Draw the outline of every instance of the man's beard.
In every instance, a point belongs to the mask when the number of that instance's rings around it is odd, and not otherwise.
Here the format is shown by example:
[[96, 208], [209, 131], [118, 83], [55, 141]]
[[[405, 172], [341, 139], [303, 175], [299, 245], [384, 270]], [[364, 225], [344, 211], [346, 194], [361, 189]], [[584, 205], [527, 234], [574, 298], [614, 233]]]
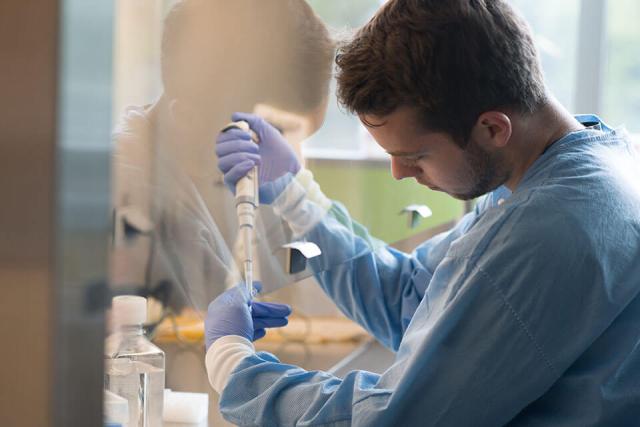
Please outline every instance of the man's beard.
[[474, 141], [470, 141], [465, 148], [465, 155], [469, 165], [470, 175], [468, 179], [472, 185], [470, 189], [462, 193], [450, 194], [454, 197], [461, 200], [471, 200], [483, 195], [497, 188], [509, 179], [510, 173], [506, 170], [502, 156], [496, 153], [490, 153], [480, 147]]

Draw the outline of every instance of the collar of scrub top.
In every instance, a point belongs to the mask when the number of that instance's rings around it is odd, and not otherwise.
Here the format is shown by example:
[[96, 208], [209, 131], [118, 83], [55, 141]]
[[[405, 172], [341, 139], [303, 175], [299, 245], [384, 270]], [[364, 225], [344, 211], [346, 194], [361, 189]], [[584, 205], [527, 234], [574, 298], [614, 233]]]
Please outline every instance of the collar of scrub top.
[[591, 129], [601, 131], [613, 131], [614, 129], [607, 125], [599, 116], [592, 114], [579, 114], [574, 116], [576, 120], [577, 120], [582, 124], [588, 129]]
[[583, 140], [589, 140], [602, 138], [606, 138], [608, 134], [617, 132], [601, 120], [597, 115], [591, 114], [582, 114], [573, 116], [586, 128], [570, 132], [559, 139], [547, 148], [529, 168], [523, 177], [516, 190], [518, 192], [526, 188], [529, 179], [546, 161], [550, 156], [554, 156], [559, 153], [570, 147], [573, 142]]

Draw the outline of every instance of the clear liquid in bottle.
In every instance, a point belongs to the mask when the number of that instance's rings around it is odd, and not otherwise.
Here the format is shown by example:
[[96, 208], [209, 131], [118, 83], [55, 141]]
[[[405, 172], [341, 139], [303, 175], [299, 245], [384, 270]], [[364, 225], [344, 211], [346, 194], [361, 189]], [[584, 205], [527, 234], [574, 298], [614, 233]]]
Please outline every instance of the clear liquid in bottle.
[[[118, 298], [144, 298], [142, 297], [114, 297], [114, 322], [119, 325], [118, 331], [108, 337], [105, 347], [105, 369], [104, 388], [128, 401], [129, 419], [127, 427], [162, 427], [162, 420], [165, 374], [165, 357], [164, 352], [154, 345], [144, 336], [141, 323], [129, 324], [139, 320], [141, 316], [132, 318], [118, 312]], [[139, 301], [136, 309], [140, 311], [142, 306]], [[146, 309], [144, 315], [146, 317]]]

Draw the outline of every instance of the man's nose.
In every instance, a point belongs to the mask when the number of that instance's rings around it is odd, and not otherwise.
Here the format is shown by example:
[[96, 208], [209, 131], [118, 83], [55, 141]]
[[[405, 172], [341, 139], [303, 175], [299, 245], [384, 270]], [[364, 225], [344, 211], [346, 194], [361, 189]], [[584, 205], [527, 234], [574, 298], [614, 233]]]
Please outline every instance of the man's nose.
[[405, 178], [409, 178], [417, 176], [421, 172], [420, 168], [415, 166], [411, 166], [404, 164], [402, 160], [395, 157], [391, 157], [391, 174], [396, 180], [400, 180]]

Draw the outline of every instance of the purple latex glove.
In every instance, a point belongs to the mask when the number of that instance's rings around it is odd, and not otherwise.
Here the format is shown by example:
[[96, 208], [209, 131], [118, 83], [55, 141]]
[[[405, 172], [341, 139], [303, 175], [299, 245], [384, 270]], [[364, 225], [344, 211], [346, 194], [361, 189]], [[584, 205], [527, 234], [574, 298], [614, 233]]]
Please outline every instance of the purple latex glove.
[[259, 144], [255, 144], [248, 133], [238, 129], [231, 129], [218, 135], [216, 149], [216, 153], [219, 159], [218, 166], [224, 175], [224, 182], [234, 192], [237, 181], [244, 177], [255, 165], [259, 165], [259, 195], [261, 203], [270, 204], [282, 191], [286, 185], [300, 169], [300, 164], [291, 147], [276, 128], [258, 116], [245, 113], [235, 113], [231, 116], [233, 121], [246, 121], [259, 138]]
[[[241, 336], [251, 341], [257, 340], [265, 336], [266, 332], [265, 328], [281, 327], [289, 323], [287, 318], [291, 313], [291, 307], [284, 304], [260, 302], [252, 302], [249, 311], [249, 298], [245, 285], [239, 285], [227, 290], [210, 303], [205, 320], [205, 344], [207, 349], [219, 338], [229, 335]], [[258, 282], [254, 282], [254, 288], [259, 292], [263, 286]]]

